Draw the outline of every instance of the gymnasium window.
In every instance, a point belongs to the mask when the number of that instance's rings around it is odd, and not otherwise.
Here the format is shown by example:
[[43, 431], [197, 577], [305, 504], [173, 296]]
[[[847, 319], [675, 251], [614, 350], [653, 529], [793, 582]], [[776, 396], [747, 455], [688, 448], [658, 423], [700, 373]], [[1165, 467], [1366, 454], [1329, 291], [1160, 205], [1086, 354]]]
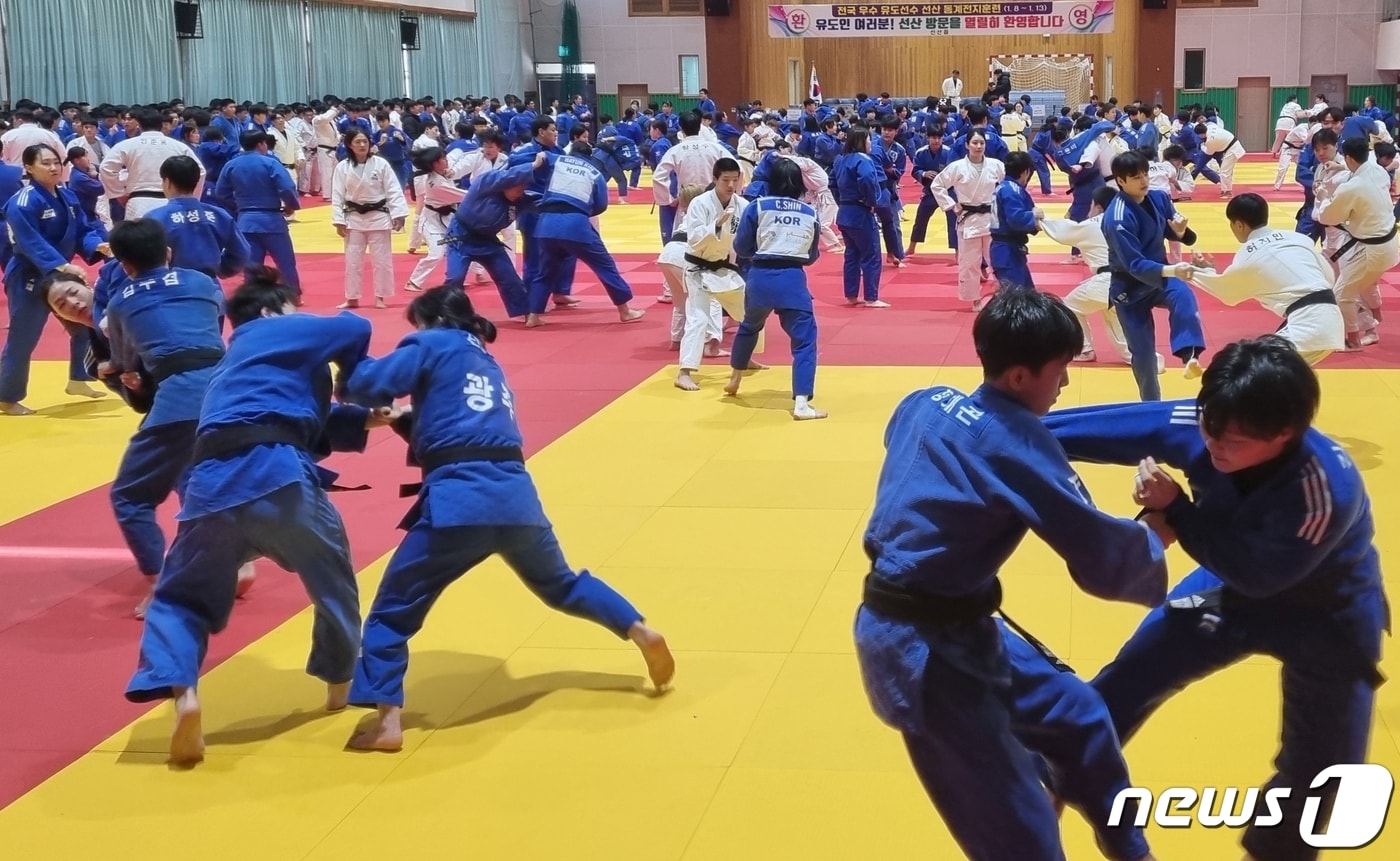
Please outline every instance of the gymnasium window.
[[628, 0], [629, 17], [665, 17], [700, 16], [704, 14], [703, 0]]
[[698, 97], [700, 86], [700, 59], [698, 55], [679, 55], [679, 65], [680, 95], [684, 97]]

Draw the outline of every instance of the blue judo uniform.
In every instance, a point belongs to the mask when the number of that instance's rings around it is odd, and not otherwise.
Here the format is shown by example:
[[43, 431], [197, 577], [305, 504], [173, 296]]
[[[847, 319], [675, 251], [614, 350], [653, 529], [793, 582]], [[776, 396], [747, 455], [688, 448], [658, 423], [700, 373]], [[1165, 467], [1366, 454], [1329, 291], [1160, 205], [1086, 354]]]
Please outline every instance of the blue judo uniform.
[[1058, 444], [1031, 411], [987, 384], [968, 396], [944, 385], [912, 393], [898, 406], [885, 432], [886, 455], [864, 544], [872, 566], [855, 624], [857, 654], [867, 695], [878, 718], [902, 733], [914, 768], [959, 845], [972, 861], [1063, 861], [1057, 817], [1043, 789], [1037, 754], [1045, 759], [1062, 798], [1093, 822], [1102, 848], [1113, 860], [1138, 859], [1148, 851], [1142, 833], [1130, 827], [1105, 828], [1116, 794], [1131, 785], [1107, 711], [1091, 688], [993, 617], [1002, 597], [997, 572], [1031, 530], [1066, 560], [1071, 577], [1090, 595], [1152, 606], [1164, 597], [1166, 580], [1165, 550], [1145, 526], [1098, 512]]
[[[1163, 278], [1162, 271], [1166, 264], [1165, 239], [1178, 239], [1168, 224], [1176, 212], [1168, 193], [1151, 190], [1140, 205], [1120, 191], [1109, 204], [1101, 223], [1109, 253], [1110, 279], [1110, 303], [1117, 313], [1132, 357], [1132, 369], [1143, 401], [1160, 400], [1160, 388], [1157, 377], [1154, 308], [1163, 307], [1168, 310], [1171, 352], [1185, 361], [1205, 350], [1204, 335], [1196, 298], [1188, 285], [1177, 278]], [[1195, 244], [1195, 233], [1188, 228], [1180, 241], [1189, 246]]]
[[299, 277], [288, 225], [283, 214], [284, 208], [295, 210], [300, 208], [299, 193], [287, 170], [273, 156], [246, 151], [229, 161], [220, 175], [216, 188], [216, 198], [233, 200], [237, 210], [237, 225], [249, 247], [248, 266], [260, 266], [269, 255], [281, 273], [286, 284], [300, 292]]
[[837, 158], [832, 177], [833, 189], [838, 205], [836, 225], [843, 238], [845, 247], [843, 263], [843, 292], [848, 301], [860, 297], [867, 301], [878, 301], [882, 269], [880, 229], [876, 212], [882, 206], [888, 206], [888, 196], [882, 184], [883, 175], [870, 155], [863, 153], [846, 153]]
[[[949, 163], [950, 149], [941, 146], [935, 151], [930, 145], [918, 148], [912, 160], [911, 175], [922, 185], [923, 193], [919, 203], [910, 237], [911, 246], [926, 241], [928, 224], [931, 218], [940, 208], [936, 198], [932, 192], [932, 182]], [[952, 212], [946, 213], [950, 243], [956, 235], [956, 215]]]
[[603, 213], [608, 208], [608, 194], [605, 175], [591, 160], [574, 156], [549, 154], [548, 158], [551, 169], [548, 186], [540, 198], [535, 232], [537, 245], [542, 258], [536, 279], [528, 283], [530, 313], [543, 314], [551, 294], [562, 294], [571, 282], [576, 260], [585, 263], [599, 279], [613, 304], [619, 306], [631, 301], [633, 294], [589, 218]]
[[436, 328], [409, 334], [388, 357], [361, 362], [347, 385], [345, 396], [369, 406], [387, 406], [396, 398], [411, 396], [413, 409], [409, 435], [413, 462], [423, 470], [423, 482], [416, 504], [403, 524], [409, 531], [389, 563], [366, 623], [363, 646], [349, 695], [355, 705], [404, 704], [403, 682], [408, 663], [408, 641], [422, 626], [426, 613], [446, 587], [493, 554], [500, 554], [531, 591], [550, 607], [597, 623], [623, 639], [642, 615], [618, 593], [586, 571], [575, 573], [564, 557], [523, 460], [513, 398], [500, 366], [473, 333], [451, 328]]
[[792, 394], [814, 398], [818, 332], [804, 267], [813, 264], [818, 256], [819, 226], [815, 210], [803, 202], [785, 197], [763, 197], [745, 208], [737, 226], [733, 246], [736, 256], [747, 261], [744, 319], [736, 332], [731, 350], [731, 368], [738, 370], [748, 369], [761, 332], [769, 316], [776, 313], [783, 331], [789, 336], [793, 358], [792, 375]]
[[446, 283], [464, 285], [467, 272], [472, 262], [478, 262], [487, 270], [498, 289], [508, 316], [517, 317], [527, 313], [527, 289], [498, 234], [516, 218], [516, 205], [504, 196], [507, 190], [527, 185], [535, 178], [532, 163], [528, 161], [506, 169], [488, 172], [474, 182], [471, 191], [458, 206], [444, 241], [446, 246]]
[[[1125, 743], [1162, 703], [1179, 690], [1250, 655], [1268, 655], [1282, 661], [1282, 746], [1266, 788], [1291, 787], [1280, 826], [1249, 829], [1242, 844], [1259, 861], [1312, 861], [1319, 851], [1301, 843], [1298, 821], [1307, 796], [1325, 796], [1319, 824], [1330, 807], [1329, 789], [1308, 789], [1318, 772], [1336, 763], [1365, 763], [1383, 635], [1389, 628], [1389, 613], [1376, 551], [1370, 502], [1359, 471], [1340, 444], [1311, 428], [1296, 447], [1272, 462], [1228, 475], [1216, 469], [1202, 439], [1193, 401], [1084, 407], [1051, 413], [1043, 422], [1073, 460], [1135, 466], [1148, 455], [1185, 473], [1189, 487], [1164, 512], [1184, 551], [1201, 566], [1171, 590], [1166, 604], [1151, 611], [1117, 656], [1091, 683], [1103, 698]], [[1173, 600], [1203, 596], [1178, 608]]]
[[173, 198], [166, 204], [147, 213], [146, 218], [160, 222], [164, 226], [168, 243], [172, 253], [171, 266], [201, 272], [213, 278], [230, 278], [242, 272], [248, 265], [251, 250], [232, 216], [217, 206], [204, 203], [193, 197]]
[[1031, 290], [1035, 287], [1028, 264], [1028, 238], [1039, 231], [1035, 216], [1035, 204], [1025, 187], [1015, 179], [1007, 178], [998, 187], [993, 199], [991, 237], [988, 255], [991, 267], [1002, 289], [1017, 290]]
[[118, 525], [143, 575], [159, 575], [166, 552], [165, 537], [155, 518], [156, 510], [174, 491], [183, 495], [183, 479], [193, 454], [200, 411], [215, 366], [225, 354], [221, 328], [223, 305], [220, 286], [205, 274], [190, 270], [162, 267], [129, 279], [125, 277], [107, 301], [103, 317], [114, 372], [140, 372], [154, 390], [149, 411], [128, 444], [109, 493]]
[[[539, 247], [537, 225], [539, 218], [538, 206], [541, 198], [547, 190], [552, 176], [553, 164], [552, 159], [536, 172], [524, 195], [517, 204], [516, 223], [521, 235], [523, 252], [523, 281], [529, 286], [538, 280], [545, 256]], [[532, 162], [541, 151], [557, 156], [564, 152], [558, 146], [546, 147], [537, 139], [511, 150], [507, 164], [511, 168]], [[559, 295], [570, 295], [572, 286], [573, 267], [565, 267], [564, 280], [558, 289]], [[561, 128], [559, 134], [564, 135]]]
[[328, 364], [336, 364], [343, 380], [367, 354], [371, 330], [368, 320], [344, 312], [334, 317], [294, 314], [253, 319], [234, 330], [224, 360], [216, 367], [203, 403], [176, 536], [167, 555], [144, 626], [139, 666], [126, 691], [127, 699], [139, 703], [172, 696], [171, 688], [195, 686], [209, 636], [225, 628], [233, 607], [238, 567], [260, 555], [299, 575], [315, 608], [308, 673], [332, 685], [351, 681], [361, 640], [358, 592], [343, 522], [324, 490], [335, 476], [315, 463], [331, 451], [363, 451], [367, 440], [365, 408], [331, 404], [332, 380]]
[[[97, 247], [106, 241], [106, 233], [101, 224], [87, 218], [72, 190], [60, 185], [53, 195], [37, 184], [30, 184], [4, 202], [5, 221], [11, 248], [4, 272], [4, 282], [9, 311], [9, 328], [0, 361], [0, 402], [18, 403], [26, 397], [32, 355], [50, 315], [49, 309], [35, 290], [40, 282], [77, 256], [90, 263], [98, 261]], [[85, 368], [86, 338], [70, 334], [69, 380], [89, 380]]]

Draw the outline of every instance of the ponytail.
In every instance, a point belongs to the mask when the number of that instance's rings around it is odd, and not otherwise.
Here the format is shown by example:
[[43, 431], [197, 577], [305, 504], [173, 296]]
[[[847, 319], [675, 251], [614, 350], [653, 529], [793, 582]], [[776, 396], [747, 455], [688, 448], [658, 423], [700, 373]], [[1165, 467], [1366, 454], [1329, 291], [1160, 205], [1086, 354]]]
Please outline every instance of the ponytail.
[[494, 343], [498, 331], [491, 321], [476, 313], [463, 286], [450, 284], [444, 284], [425, 291], [412, 301], [406, 313], [406, 319], [417, 328], [452, 328], [470, 332], [486, 343]]
[[296, 304], [297, 298], [296, 292], [283, 281], [281, 274], [276, 268], [258, 265], [247, 270], [243, 284], [239, 286], [228, 300], [226, 307], [226, 316], [233, 328], [263, 316], [263, 310], [276, 315], [283, 315], [286, 304]]

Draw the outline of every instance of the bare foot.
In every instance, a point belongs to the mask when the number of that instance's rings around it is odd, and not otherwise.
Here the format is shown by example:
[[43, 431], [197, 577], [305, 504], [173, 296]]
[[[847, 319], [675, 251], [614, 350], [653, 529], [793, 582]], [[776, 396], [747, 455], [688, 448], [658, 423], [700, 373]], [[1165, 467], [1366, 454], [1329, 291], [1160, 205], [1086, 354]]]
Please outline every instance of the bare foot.
[[171, 738], [170, 753], [170, 762], [179, 765], [192, 765], [203, 760], [205, 747], [202, 732], [202, 717], [201, 708], [195, 688], [175, 688], [176, 726]]
[[347, 748], [354, 750], [367, 751], [399, 752], [403, 745], [403, 736], [401, 724], [402, 707], [380, 703], [378, 710], [378, 719], [372, 727], [353, 736], [347, 744]]
[[355, 299], [348, 299], [335, 307], [340, 310], [351, 309], [359, 308], [359, 301]]
[[147, 576], [148, 589], [142, 600], [135, 608], [133, 612], [136, 619], [140, 620], [144, 620], [155, 593], [156, 583], [158, 578], [154, 576]]
[[716, 358], [726, 357], [730, 355], [729, 351], [725, 350], [716, 342], [710, 342], [705, 346], [703, 354], [705, 357]]
[[680, 341], [669, 341], [669, 350], [673, 352], [678, 352], [680, 348]]
[[1184, 371], [1184, 377], [1189, 380], [1198, 378], [1202, 376], [1204, 371], [1200, 363], [1195, 357], [1187, 361]]
[[864, 301], [864, 307], [871, 308], [887, 308], [891, 307], [889, 303], [879, 300]]
[[754, 371], [770, 369], [768, 365], [752, 360], [751, 358], [746, 370]]
[[692, 378], [690, 371], [682, 370], [678, 375], [674, 383], [676, 388], [686, 391], [699, 391], [699, 384]]
[[1075, 356], [1072, 361], [1077, 362], [1096, 362], [1096, 353], [1092, 350], [1086, 350]]
[[810, 406], [802, 408], [795, 408], [792, 414], [794, 419], [798, 421], [803, 421], [823, 419], [828, 417], [828, 413], [824, 411], [820, 411]]
[[639, 621], [633, 624], [629, 630], [628, 636], [639, 648], [647, 665], [650, 677], [658, 692], [666, 690], [674, 677], [675, 669], [675, 661], [662, 635]]
[[565, 294], [555, 294], [553, 297], [553, 305], [557, 308], [571, 308], [581, 304], [581, 300]]
[[852, 297], [844, 299], [847, 306], [853, 307], [858, 306], [862, 304], [862, 300], [857, 297]]
[[15, 402], [0, 402], [0, 414], [15, 416], [23, 416], [36, 414], [34, 410], [29, 408], [21, 403]]
[[739, 390], [742, 378], [742, 371], [738, 369], [732, 370], [730, 381], [724, 386], [723, 390], [727, 395], [732, 396], [736, 395]]
[[526, 315], [526, 320], [525, 324], [526, 328], [534, 328], [546, 325], [546, 321], [542, 314], [531, 313]]
[[388, 306], [386, 299], [379, 298], [381, 299], [376, 299], [375, 306], [376, 309], [386, 309]]
[[327, 683], [326, 711], [338, 711], [344, 709], [348, 703], [349, 682], [341, 683]]
[[236, 597], [240, 598], [247, 594], [254, 584], [256, 577], [256, 571], [254, 563], [250, 561], [241, 566], [237, 574]]
[[640, 309], [630, 309], [626, 304], [619, 306], [619, 318], [621, 323], [631, 323], [641, 320], [645, 315], [645, 311]]
[[106, 392], [92, 388], [86, 382], [80, 381], [70, 381], [67, 385], [65, 390], [66, 394], [73, 396], [81, 396], [95, 399], [106, 397]]

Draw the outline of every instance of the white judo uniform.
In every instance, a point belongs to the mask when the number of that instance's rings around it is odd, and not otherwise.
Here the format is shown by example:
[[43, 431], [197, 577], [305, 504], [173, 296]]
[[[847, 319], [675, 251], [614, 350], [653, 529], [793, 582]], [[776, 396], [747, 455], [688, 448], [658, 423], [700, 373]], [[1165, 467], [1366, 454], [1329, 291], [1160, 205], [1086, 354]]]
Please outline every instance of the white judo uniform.
[[[938, 205], [946, 211], [953, 211], [958, 204], [964, 208], [958, 222], [958, 294], [961, 301], [974, 302], [980, 297], [980, 273], [982, 261], [990, 259], [991, 229], [994, 219], [991, 209], [997, 188], [1005, 177], [1005, 169], [1001, 161], [986, 156], [981, 164], [975, 164], [966, 158], [954, 161], [934, 178], [931, 189]], [[956, 202], [948, 193], [950, 189], [957, 193]], [[986, 210], [973, 212], [968, 207]]]
[[842, 247], [842, 241], [833, 228], [838, 211], [836, 202], [831, 192], [829, 176], [826, 170], [813, 160], [806, 157], [789, 153], [782, 156], [796, 162], [801, 169], [806, 193], [801, 200], [812, 206], [817, 213], [820, 233], [825, 250], [832, 251]]
[[[362, 293], [364, 255], [369, 251], [375, 297], [381, 301], [394, 293], [393, 272], [392, 230], [394, 220], [408, 218], [409, 208], [397, 176], [389, 163], [378, 155], [371, 155], [363, 164], [356, 164], [350, 157], [336, 165], [332, 178], [332, 225], [345, 226], [345, 298], [357, 302]], [[376, 205], [380, 207], [366, 212], [357, 211], [356, 206]]]
[[[749, 202], [737, 193], [732, 196], [727, 207], [721, 203], [717, 194], [712, 190], [694, 198], [685, 214], [684, 229], [687, 238], [688, 252], [685, 278], [686, 292], [686, 317], [680, 350], [680, 368], [693, 371], [699, 369], [707, 334], [711, 329], [716, 302], [735, 320], [744, 320], [745, 281], [735, 265], [733, 243], [738, 222]], [[716, 229], [716, 222], [727, 209], [730, 217]], [[755, 352], [762, 352], [762, 332], [759, 345]]]
[[414, 189], [417, 205], [411, 245], [417, 240], [426, 246], [426, 254], [417, 263], [408, 280], [407, 288], [411, 291], [421, 290], [445, 254], [446, 248], [443, 242], [455, 213], [455, 208], [464, 199], [466, 192], [455, 184], [450, 177], [435, 173], [428, 173], [414, 178]]
[[1046, 219], [1041, 222], [1041, 228], [1049, 238], [1061, 245], [1079, 248], [1091, 274], [1065, 297], [1065, 304], [1079, 319], [1084, 335], [1082, 354], [1088, 354], [1094, 350], [1088, 322], [1088, 316], [1101, 312], [1116, 352], [1126, 364], [1131, 362], [1131, 354], [1116, 313], [1109, 302], [1110, 276], [1108, 269], [1108, 247], [1102, 231], [1102, 213], [1082, 222], [1076, 222], [1065, 219]]
[[1291, 231], [1281, 231], [1265, 226], [1252, 232], [1225, 271], [1197, 268], [1191, 278], [1192, 283], [1229, 305], [1234, 306], [1252, 299], [1285, 321], [1277, 333], [1291, 342], [1310, 364], [1316, 364], [1332, 352], [1344, 348], [1345, 326], [1333, 292], [1334, 281], [1331, 263], [1317, 250], [1310, 237]]
[[1232, 192], [1234, 171], [1236, 164], [1246, 153], [1245, 147], [1239, 141], [1236, 135], [1220, 125], [1207, 124], [1207, 132], [1201, 143], [1203, 150], [1209, 155], [1219, 155], [1221, 166], [1219, 170], [1221, 194], [1226, 196]]
[[692, 184], [707, 188], [713, 181], [713, 166], [719, 160], [730, 155], [719, 143], [696, 136], [682, 140], [668, 149], [658, 163], [653, 175], [653, 186], [654, 198], [657, 205], [675, 205], [680, 188]]
[[1380, 276], [1400, 262], [1400, 248], [1396, 241], [1396, 223], [1389, 194], [1390, 176], [1374, 159], [1367, 158], [1337, 189], [1330, 199], [1317, 205], [1314, 217], [1321, 224], [1342, 227], [1348, 235], [1335, 256], [1340, 269], [1335, 286], [1335, 293], [1345, 320], [1348, 339], [1357, 335], [1359, 347], [1362, 335], [1367, 343], [1374, 343], [1377, 320], [1375, 312], [1381, 307]]
[[108, 151], [99, 168], [99, 175], [107, 195], [113, 199], [127, 197], [125, 215], [127, 220], [134, 220], [167, 203], [159, 170], [167, 159], [176, 156], [187, 156], [195, 160], [200, 169], [200, 179], [194, 192], [195, 197], [201, 197], [206, 172], [195, 152], [185, 143], [156, 130], [143, 132], [139, 136], [120, 141]]

